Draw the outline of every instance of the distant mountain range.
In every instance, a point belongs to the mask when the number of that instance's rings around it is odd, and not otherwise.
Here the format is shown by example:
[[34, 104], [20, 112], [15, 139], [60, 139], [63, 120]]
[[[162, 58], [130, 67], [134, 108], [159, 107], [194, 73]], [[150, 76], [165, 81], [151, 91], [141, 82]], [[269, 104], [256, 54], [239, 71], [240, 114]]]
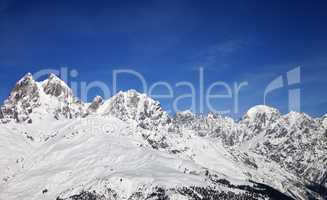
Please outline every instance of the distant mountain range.
[[173, 200], [190, 199], [327, 199], [327, 115], [319, 118], [313, 118], [303, 113], [291, 112], [283, 116], [277, 109], [262, 105], [258, 105], [248, 110], [240, 121], [235, 121], [231, 118], [210, 113], [206, 115], [198, 115], [188, 111], [178, 113], [174, 116], [169, 116], [158, 102], [145, 95], [132, 90], [118, 93], [107, 101], [98, 96], [90, 103], [77, 100], [69, 86], [52, 73], [46, 80], [37, 83], [29, 72], [18, 81], [7, 99], [1, 107], [0, 120], [0, 199], [9, 200], [34, 199], [61, 200], [97, 200], [126, 199], [131, 200], [152, 199], [169, 199]]

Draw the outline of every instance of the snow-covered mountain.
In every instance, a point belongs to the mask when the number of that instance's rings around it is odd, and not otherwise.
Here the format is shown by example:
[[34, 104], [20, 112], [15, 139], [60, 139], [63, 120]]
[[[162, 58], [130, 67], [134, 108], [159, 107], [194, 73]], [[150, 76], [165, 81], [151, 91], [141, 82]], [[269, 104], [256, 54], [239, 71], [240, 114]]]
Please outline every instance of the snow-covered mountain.
[[1, 108], [2, 123], [6, 123], [13, 120], [17, 122], [24, 122], [31, 123], [35, 120], [38, 121], [47, 118], [53, 118], [57, 119], [64, 118], [76, 118], [82, 115], [85, 111], [83, 103], [75, 98], [71, 89], [61, 80], [53, 74], [49, 75], [48, 79], [41, 82], [35, 81], [30, 72], [17, 82], [9, 97]]
[[111, 115], [116, 117], [124, 121], [131, 120], [137, 121], [138, 125], [146, 129], [157, 129], [165, 125], [171, 121], [167, 113], [161, 108], [160, 103], [152, 99], [144, 94], [139, 93], [134, 90], [130, 90], [126, 92], [120, 92], [107, 101], [99, 108], [97, 113], [104, 115]]
[[27, 74], [18, 82], [1, 108], [0, 117], [0, 199], [12, 200], [29, 199], [85, 200], [102, 199], [237, 199], [325, 199], [327, 192], [327, 116], [315, 119], [303, 113], [291, 112], [283, 116], [277, 109], [262, 105], [251, 108], [238, 123], [230, 118], [209, 113], [208, 115], [198, 115], [188, 111], [177, 113], [174, 117], [167, 115], [158, 102], [145, 95], [132, 90], [120, 92], [108, 100], [97, 97], [90, 103], [81, 102], [73, 94], [72, 90], [61, 80], [52, 74], [42, 82], [35, 81], [31, 74]]

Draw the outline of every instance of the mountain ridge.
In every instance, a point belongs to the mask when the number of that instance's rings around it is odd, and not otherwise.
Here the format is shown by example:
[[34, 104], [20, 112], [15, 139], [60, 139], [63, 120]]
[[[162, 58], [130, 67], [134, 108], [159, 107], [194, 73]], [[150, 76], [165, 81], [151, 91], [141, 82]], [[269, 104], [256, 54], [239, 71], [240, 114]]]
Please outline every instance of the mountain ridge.
[[[33, 183], [29, 190], [36, 192], [28, 195], [39, 198], [40, 194], [35, 191], [43, 185], [50, 191], [48, 195], [54, 195], [59, 199], [111, 199], [114, 194], [123, 198], [136, 195], [134, 188], [121, 185], [120, 175], [139, 188], [144, 198], [152, 192], [154, 196], [169, 195], [193, 199], [184, 192], [195, 190], [203, 195], [209, 192], [213, 195], [237, 198], [246, 198], [235, 194], [241, 191], [249, 199], [262, 199], [266, 197], [274, 200], [272, 188], [291, 198], [301, 199], [318, 198], [323, 199], [326, 192], [312, 188], [326, 188], [327, 164], [327, 117], [312, 118], [304, 113], [291, 112], [283, 115], [276, 109], [263, 105], [254, 106], [248, 110], [240, 121], [236, 121], [232, 118], [211, 113], [205, 114], [194, 114], [189, 110], [170, 116], [164, 111], [159, 102], [134, 90], [119, 92], [108, 100], [103, 100], [99, 95], [89, 103], [81, 102], [74, 96], [70, 88], [52, 73], [45, 81], [36, 82], [29, 73], [18, 81], [10, 95], [1, 108], [1, 117], [0, 130], [6, 134], [0, 134], [7, 143], [0, 146], [0, 152], [8, 152], [5, 160], [0, 161], [0, 167], [5, 173], [0, 176], [4, 182], [0, 187], [5, 191], [6, 199], [17, 199], [14, 193], [27, 195], [22, 191], [30, 187], [21, 183], [36, 173], [33, 168], [45, 171], [49, 168], [57, 168], [54, 172], [39, 174], [43, 181], [49, 179], [58, 188], [50, 187], [45, 181], [41, 184]], [[163, 179], [172, 184], [181, 181], [161, 174], [162, 169], [191, 184], [179, 184], [177, 191], [159, 181]], [[117, 162], [124, 171], [119, 171], [118, 175], [105, 166]], [[133, 167], [154, 175], [153, 181], [138, 170], [134, 171], [126, 164], [134, 161]], [[75, 179], [87, 183], [88, 187], [67, 181], [72, 172]], [[251, 180], [270, 191], [268, 194], [262, 194], [255, 189], [255, 184]], [[70, 183], [64, 187], [57, 185], [57, 175]], [[83, 180], [82, 171], [84, 164], [91, 175], [83, 174], [88, 178]], [[70, 171], [66, 171], [59, 166], [67, 166]], [[160, 168], [153, 160], [165, 166]], [[86, 157], [78, 157], [81, 151]], [[16, 148], [9, 148], [8, 143]], [[116, 156], [110, 157], [110, 152]], [[140, 174], [135, 177], [130, 174]], [[23, 153], [29, 151], [31, 155]], [[100, 171], [93, 171], [93, 167]], [[229, 190], [234, 192], [225, 194]], [[104, 174], [98, 174], [101, 170]], [[93, 177], [98, 176], [99, 180]]]
[[[63, 81], [59, 77], [52, 73], [49, 74], [47, 79], [38, 82], [34, 80], [32, 74], [28, 72], [17, 82], [14, 88], [10, 93], [9, 97], [8, 97], [3, 104], [5, 105], [8, 100], [13, 99], [11, 97], [13, 93], [23, 82], [27, 83], [31, 82], [32, 86], [33, 85], [42, 85], [37, 88], [43, 90], [45, 94], [55, 96], [59, 98], [67, 99], [71, 102], [78, 101], [82, 104], [87, 104], [84, 109], [87, 110], [89, 106], [97, 100], [99, 104], [104, 105], [107, 101], [107, 103], [120, 96], [125, 95], [131, 94], [135, 96], [146, 98], [150, 101], [154, 102], [164, 111], [159, 102], [153, 99], [145, 94], [140, 93], [133, 89], [125, 91], [120, 91], [108, 99], [104, 99], [100, 96], [96, 96], [93, 101], [89, 102], [84, 102], [78, 99], [73, 93], [70, 87]], [[289, 115], [290, 113], [297, 114], [303, 114], [306, 116], [312, 118], [307, 114], [302, 112], [300, 113], [293, 111], [285, 114], [281, 114], [279, 110], [275, 108], [265, 105], [256, 105], [249, 108], [244, 114], [240, 121], [245, 121], [244, 118], [248, 118], [249, 120], [259, 114], [262, 115], [277, 115], [282, 116]], [[214, 114], [212, 113], [203, 114], [199, 113], [194, 113], [190, 110], [187, 110], [187, 112], [195, 116], [207, 115]], [[95, 106], [98, 110], [100, 108], [95, 105], [91, 105], [91, 110], [95, 111]], [[38, 92], [34, 86], [34, 90], [28, 92], [33, 93]], [[315, 118], [320, 119], [324, 118], [327, 114]], [[182, 114], [184, 111], [180, 112], [174, 115]], [[28, 93], [25, 91], [20, 91], [23, 93]], [[168, 117], [172, 118], [175, 116], [170, 116]], [[14, 97], [17, 98], [23, 98], [21, 97]], [[234, 118], [233, 120], [237, 122]], [[265, 118], [261, 120], [266, 120]]]

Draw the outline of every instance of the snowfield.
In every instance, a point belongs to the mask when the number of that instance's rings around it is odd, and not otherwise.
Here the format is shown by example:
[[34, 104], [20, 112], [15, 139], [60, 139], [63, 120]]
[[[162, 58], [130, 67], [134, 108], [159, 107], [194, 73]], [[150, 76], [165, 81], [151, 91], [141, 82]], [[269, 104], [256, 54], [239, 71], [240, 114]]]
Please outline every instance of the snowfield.
[[[61, 192], [67, 196], [86, 189], [105, 192], [107, 186], [118, 193], [119, 198], [126, 199], [140, 189], [155, 186], [171, 187], [194, 186], [208, 186], [205, 176], [206, 170], [205, 166], [216, 171], [223, 177], [227, 177], [235, 183], [241, 183], [246, 184], [246, 177], [230, 158], [232, 157], [224, 148], [214, 145], [202, 138], [183, 138], [177, 135], [179, 141], [175, 144], [168, 142], [171, 146], [176, 144], [176, 148], [197, 147], [181, 156], [163, 151], [154, 150], [143, 138], [143, 132], [152, 132], [142, 130], [132, 123], [130, 124], [113, 117], [106, 117], [96, 118], [92, 117], [91, 121], [87, 118], [65, 125], [62, 129], [58, 128], [55, 136], [32, 147], [28, 145], [29, 140], [24, 142], [31, 149], [31, 153], [23, 156], [24, 172], [16, 171], [14, 179], [6, 181], [1, 193], [1, 199], [41, 199], [45, 197], [49, 199], [55, 199]], [[97, 130], [92, 130], [91, 123], [96, 124]], [[26, 126], [26, 132], [30, 132], [34, 128]], [[10, 165], [17, 168], [17, 163], [13, 160]], [[38, 138], [34, 136], [39, 142], [42, 138]], [[183, 147], [178, 142], [184, 142]], [[41, 193], [46, 189], [47, 193]]]
[[251, 108], [239, 122], [210, 113], [206, 115], [197, 115], [187, 111], [178, 114], [174, 117], [169, 116], [161, 107], [159, 102], [135, 91], [120, 92], [107, 101], [98, 96], [90, 103], [79, 102], [68, 86], [52, 73], [47, 80], [40, 82], [35, 81], [31, 74], [26, 74], [16, 85], [0, 111], [0, 200], [25, 200], [45, 199], [50, 200], [137, 199], [290, 199], [325, 199], [327, 192], [327, 134], [326, 117], [314, 119], [305, 114], [292, 112], [283, 116], [277, 109], [261, 105]]

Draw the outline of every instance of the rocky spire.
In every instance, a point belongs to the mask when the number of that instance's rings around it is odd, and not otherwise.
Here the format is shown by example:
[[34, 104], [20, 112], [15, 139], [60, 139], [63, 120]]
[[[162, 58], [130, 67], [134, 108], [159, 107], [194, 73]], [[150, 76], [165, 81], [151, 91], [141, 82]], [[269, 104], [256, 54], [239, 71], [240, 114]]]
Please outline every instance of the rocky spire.
[[46, 94], [51, 95], [56, 97], [65, 98], [69, 98], [73, 97], [73, 93], [72, 91], [67, 84], [55, 75], [56, 74], [51, 73], [48, 78], [48, 79], [44, 81], [43, 85], [43, 89]]
[[14, 88], [11, 92], [10, 95], [1, 108], [2, 116], [0, 117], [8, 119], [14, 119], [19, 122], [20, 121], [26, 121], [26, 120], [30, 122], [30, 118], [28, 116], [37, 105], [38, 105], [39, 101], [39, 96], [40, 96], [37, 84], [33, 78], [31, 73], [27, 73], [26, 75], [17, 82]]
[[27, 98], [30, 99], [34, 99], [38, 97], [38, 88], [36, 83], [31, 74], [32, 73], [27, 73], [26, 75], [17, 82], [8, 99], [11, 103], [15, 103], [16, 102]]

